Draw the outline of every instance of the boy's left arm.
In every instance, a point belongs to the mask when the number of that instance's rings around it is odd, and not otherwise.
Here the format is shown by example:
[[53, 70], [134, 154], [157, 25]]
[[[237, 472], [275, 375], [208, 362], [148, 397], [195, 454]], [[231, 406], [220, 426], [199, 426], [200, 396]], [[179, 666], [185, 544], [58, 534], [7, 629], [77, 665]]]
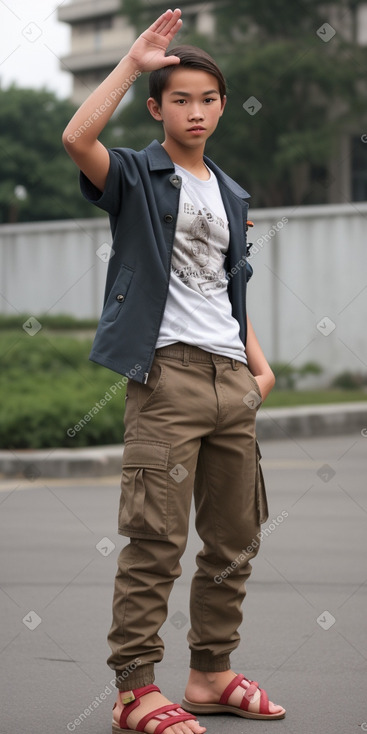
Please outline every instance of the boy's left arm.
[[246, 349], [246, 353], [248, 362], [248, 366], [253, 376], [256, 380], [259, 386], [263, 401], [264, 401], [274, 386], [275, 382], [275, 376], [270, 367], [261, 348], [249, 318], [247, 315], [247, 326]]

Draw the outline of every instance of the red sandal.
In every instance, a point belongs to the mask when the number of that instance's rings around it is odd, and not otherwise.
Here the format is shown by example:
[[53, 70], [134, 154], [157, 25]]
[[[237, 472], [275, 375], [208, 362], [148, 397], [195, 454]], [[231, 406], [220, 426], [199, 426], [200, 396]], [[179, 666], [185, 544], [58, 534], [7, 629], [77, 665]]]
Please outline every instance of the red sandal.
[[[238, 674], [225, 689], [221, 696], [219, 703], [198, 703], [192, 702], [184, 698], [182, 704], [185, 710], [197, 714], [231, 713], [244, 718], [255, 719], [277, 719], [284, 718], [286, 713], [285, 709], [279, 713], [270, 713], [269, 708], [269, 699], [264, 689], [261, 689], [256, 681], [250, 681], [241, 674]], [[237, 686], [242, 686], [244, 693], [241, 703], [239, 707], [228, 704], [228, 699]], [[254, 694], [259, 690], [260, 692], [260, 706], [258, 712], [248, 711], [248, 707]], [[243, 685], [243, 681], [247, 681], [250, 685], [246, 687]]]
[[[127, 725], [127, 719], [131, 712], [140, 705], [140, 698], [145, 695], [153, 691], [161, 692], [157, 685], [152, 684], [125, 692], [121, 699], [124, 706], [118, 724], [114, 717], [112, 721], [112, 734], [118, 734], [132, 732], [130, 731], [144, 732], [146, 724], [155, 719], [158, 723], [153, 734], [162, 734], [168, 727], [180, 722], [190, 720], [197, 720], [195, 716], [183, 710], [179, 704], [167, 704], [149, 713], [140, 719], [137, 725], [136, 729], [130, 729]], [[117, 706], [115, 702], [113, 709]]]

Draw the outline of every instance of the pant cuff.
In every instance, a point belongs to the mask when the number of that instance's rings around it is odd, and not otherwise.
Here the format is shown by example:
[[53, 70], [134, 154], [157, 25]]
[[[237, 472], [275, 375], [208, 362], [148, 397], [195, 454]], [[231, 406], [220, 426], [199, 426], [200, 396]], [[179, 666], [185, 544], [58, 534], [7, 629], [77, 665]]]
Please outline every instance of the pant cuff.
[[204, 672], [222, 672], [230, 669], [230, 658], [228, 654], [224, 654], [215, 656], [208, 652], [191, 651], [190, 667], [191, 668]]
[[145, 664], [134, 670], [130, 671], [128, 667], [127, 668], [115, 671], [115, 682], [116, 688], [122, 691], [126, 691], [152, 684], [155, 680], [154, 669], [154, 664]]

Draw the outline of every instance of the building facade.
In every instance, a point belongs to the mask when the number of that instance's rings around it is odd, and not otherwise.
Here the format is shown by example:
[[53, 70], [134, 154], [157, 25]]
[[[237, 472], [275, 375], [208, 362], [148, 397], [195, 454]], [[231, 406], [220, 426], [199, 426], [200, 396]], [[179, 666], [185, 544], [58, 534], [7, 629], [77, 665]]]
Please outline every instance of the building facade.
[[[136, 28], [132, 26], [127, 17], [121, 12], [122, 0], [74, 0], [58, 8], [58, 19], [69, 24], [71, 28], [71, 46], [70, 53], [61, 59], [62, 68], [68, 70], [73, 74], [73, 84], [72, 101], [79, 106], [111, 71], [130, 48], [137, 35]], [[210, 11], [213, 3], [195, 3], [182, 0], [180, 7], [184, 8], [185, 16], [185, 26], [199, 33], [210, 34], [214, 32], [214, 20]], [[150, 19], [156, 7], [156, 17], [166, 9], [162, 2], [149, 2], [147, 15]]]

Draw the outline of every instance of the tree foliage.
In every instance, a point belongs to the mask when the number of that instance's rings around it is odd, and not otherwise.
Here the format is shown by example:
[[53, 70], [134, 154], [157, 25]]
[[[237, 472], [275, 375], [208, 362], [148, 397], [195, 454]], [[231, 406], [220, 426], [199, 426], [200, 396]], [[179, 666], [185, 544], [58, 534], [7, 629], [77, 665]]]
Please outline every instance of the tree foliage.
[[[207, 142], [206, 153], [211, 157], [252, 194], [252, 206], [273, 206], [321, 203], [327, 200], [327, 189], [330, 183], [329, 169], [332, 161], [338, 159], [341, 134], [358, 135], [367, 116], [365, 76], [367, 50], [335, 33], [326, 43], [317, 32], [327, 20], [329, 6], [343, 18], [345, 26], [353, 25], [344, 2], [323, 3], [322, 8], [317, 0], [275, 0], [271, 3], [266, 0], [229, 0], [213, 4], [216, 21], [216, 37], [200, 36], [185, 28], [185, 11], [183, 6], [183, 27], [173, 43], [192, 43], [208, 50], [223, 69], [228, 85], [227, 105], [216, 132]], [[143, 147], [154, 137], [163, 140], [161, 126], [149, 118], [146, 103], [148, 84], [145, 74], [138, 82], [134, 99], [121, 115], [123, 145]], [[142, 2], [136, 6], [129, 0], [122, 0], [122, 7], [139, 26], [146, 17]], [[245, 101], [256, 97], [254, 105]], [[344, 160], [342, 165], [350, 165]]]
[[[318, 0], [256, 0], [218, 0], [212, 6], [217, 20], [215, 37], [199, 35], [183, 2], [183, 26], [173, 43], [192, 43], [210, 52], [223, 69], [228, 85], [227, 106], [217, 130], [207, 144], [205, 152], [250, 192], [252, 206], [274, 206], [326, 202], [331, 163], [338, 160], [340, 139], [343, 134], [360, 136], [367, 122], [366, 80], [367, 49], [342, 38], [339, 31], [325, 43], [316, 31], [329, 19], [328, 7], [339, 13], [339, 26], [353, 29], [353, 11], [358, 5], [358, 0], [325, 2], [320, 6]], [[86, 202], [80, 194], [77, 169], [64, 150], [61, 140], [63, 130], [75, 111], [74, 105], [45, 90], [38, 91], [13, 87], [0, 91], [0, 222], [28, 221], [101, 216], [101, 212]], [[123, 104], [108, 124], [101, 137], [105, 145], [142, 148], [155, 138], [163, 140], [162, 125], [152, 119], [146, 107], [149, 76], [145, 74], [134, 83], [134, 98], [130, 104]], [[160, 9], [142, 0], [121, 0], [121, 10], [139, 34], [157, 15]], [[261, 106], [254, 114], [253, 105], [245, 102], [254, 96]], [[345, 158], [339, 165], [350, 166]]]
[[217, 38], [229, 46], [241, 35], [253, 35], [258, 42], [288, 38], [293, 39], [301, 34], [308, 33], [318, 19], [318, 24], [315, 29], [325, 20], [324, 13], [331, 7], [335, 7], [342, 4], [339, 0], [326, 0], [322, 5], [321, 10], [319, 0], [276, 0], [255, 0], [218, 0], [214, 4], [214, 10], [217, 20]]
[[80, 195], [78, 180], [78, 170], [65, 152], [61, 139], [62, 132], [75, 111], [75, 106], [68, 101], [59, 99], [52, 92], [41, 90], [23, 89], [13, 85], [5, 90], [0, 90], [0, 153], [1, 157], [0, 180], [0, 223], [61, 219], [95, 215], [94, 209]]
[[[323, 202], [328, 184], [327, 170], [332, 159], [339, 157], [338, 148], [341, 134], [360, 130], [361, 120], [367, 114], [366, 96], [361, 92], [365, 65], [365, 51], [355, 48], [352, 55], [347, 44], [339, 43], [335, 50], [309, 37], [303, 39], [303, 43], [296, 39], [275, 40], [262, 46], [254, 42], [247, 44], [246, 53], [236, 55], [232, 54], [223, 59], [222, 65], [229, 83], [228, 103], [216, 135], [208, 142], [207, 151], [214, 154], [219, 165], [226, 166], [240, 183], [251, 191], [256, 205], [267, 206], [293, 205]], [[256, 112], [256, 101], [251, 104], [251, 97], [255, 97], [262, 106]]]

